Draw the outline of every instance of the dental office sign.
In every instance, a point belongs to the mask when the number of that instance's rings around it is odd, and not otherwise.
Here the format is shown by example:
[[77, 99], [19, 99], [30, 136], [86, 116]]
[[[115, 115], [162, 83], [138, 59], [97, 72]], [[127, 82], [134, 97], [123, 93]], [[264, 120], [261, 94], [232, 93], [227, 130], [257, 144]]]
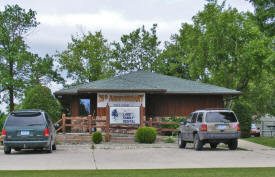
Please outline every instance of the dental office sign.
[[140, 108], [138, 107], [110, 107], [110, 124], [140, 124]]
[[97, 96], [97, 107], [106, 107], [107, 103], [110, 107], [138, 107], [142, 105], [144, 108], [145, 106], [145, 93], [98, 93]]

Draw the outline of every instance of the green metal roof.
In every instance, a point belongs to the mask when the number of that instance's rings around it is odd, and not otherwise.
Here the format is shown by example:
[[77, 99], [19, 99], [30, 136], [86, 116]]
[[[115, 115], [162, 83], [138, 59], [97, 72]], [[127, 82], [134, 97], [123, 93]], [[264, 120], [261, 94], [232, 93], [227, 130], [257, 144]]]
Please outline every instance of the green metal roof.
[[69, 88], [65, 88], [55, 92], [55, 95], [73, 94], [89, 92], [142, 92], [150, 93], [151, 92], [163, 93], [174, 94], [209, 94], [232, 95], [236, 95], [241, 94], [241, 92], [234, 90], [216, 86], [195, 81], [188, 80], [170, 76], [154, 73], [146, 71], [136, 71], [131, 73], [107, 79], [97, 81], [85, 84], [74, 86]]

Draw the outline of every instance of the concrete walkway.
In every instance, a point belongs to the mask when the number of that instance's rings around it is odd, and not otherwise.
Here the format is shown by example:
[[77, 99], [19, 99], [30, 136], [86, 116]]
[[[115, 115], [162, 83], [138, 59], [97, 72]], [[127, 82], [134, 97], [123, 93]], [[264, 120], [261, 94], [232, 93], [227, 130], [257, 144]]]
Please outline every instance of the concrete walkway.
[[40, 170], [63, 169], [149, 169], [172, 168], [210, 168], [233, 167], [275, 167], [275, 149], [240, 140], [239, 143], [239, 148], [248, 150], [241, 150], [231, 151], [225, 146], [220, 146], [215, 150], [211, 150], [209, 146], [205, 146], [204, 151], [195, 151], [192, 144], [188, 144], [186, 149], [179, 149], [176, 144], [157, 143], [153, 145], [133, 143], [129, 144], [125, 143], [106, 143], [95, 145], [95, 149], [91, 149], [91, 144], [73, 145], [58, 145], [57, 150], [50, 154], [39, 151], [32, 151], [26, 150], [18, 152], [12, 151], [12, 154], [6, 156], [3, 152], [0, 152], [0, 170]]

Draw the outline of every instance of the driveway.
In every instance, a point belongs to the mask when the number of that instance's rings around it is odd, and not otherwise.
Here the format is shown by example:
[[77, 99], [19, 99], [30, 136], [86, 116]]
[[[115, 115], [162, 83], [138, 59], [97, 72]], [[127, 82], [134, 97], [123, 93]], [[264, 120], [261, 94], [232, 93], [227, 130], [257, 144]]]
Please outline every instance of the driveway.
[[176, 168], [210, 168], [233, 167], [275, 167], [275, 149], [240, 140], [239, 141], [239, 146], [247, 150], [242, 150], [230, 151], [226, 148], [222, 146], [216, 150], [212, 150], [208, 147], [205, 147], [203, 151], [195, 151], [189, 143], [186, 149], [179, 149], [176, 144], [170, 144], [160, 143], [151, 145], [129, 144], [110, 144], [108, 143], [96, 145], [96, 149], [92, 150], [90, 145], [59, 145], [57, 150], [50, 154], [39, 151], [24, 151], [18, 152], [12, 151], [12, 154], [6, 156], [3, 152], [0, 152], [0, 170], [39, 170], [62, 169], [143, 169]]

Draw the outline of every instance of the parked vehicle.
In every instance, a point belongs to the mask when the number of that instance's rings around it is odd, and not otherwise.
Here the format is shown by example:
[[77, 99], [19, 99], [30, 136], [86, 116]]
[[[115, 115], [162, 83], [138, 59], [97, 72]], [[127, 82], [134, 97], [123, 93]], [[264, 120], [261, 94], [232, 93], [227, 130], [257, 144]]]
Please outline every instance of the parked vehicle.
[[3, 128], [2, 133], [4, 149], [4, 154], [10, 154], [12, 148], [16, 151], [20, 151], [22, 149], [44, 149], [50, 153], [54, 150], [56, 150], [56, 132], [52, 122], [49, 116], [45, 111], [39, 110], [24, 110], [20, 111], [15, 111], [11, 112], [7, 118]]
[[251, 127], [250, 136], [259, 137], [260, 135], [260, 128], [257, 128], [255, 124], [251, 124]]
[[181, 124], [179, 128], [178, 141], [179, 148], [185, 148], [186, 143], [193, 143], [195, 150], [201, 150], [204, 144], [209, 143], [212, 149], [215, 149], [219, 143], [227, 144], [230, 150], [236, 150], [238, 145], [238, 139], [240, 136], [240, 126], [238, 121], [233, 111], [224, 109], [207, 109], [205, 110], [198, 110], [190, 114], [187, 118], [186, 122]]

